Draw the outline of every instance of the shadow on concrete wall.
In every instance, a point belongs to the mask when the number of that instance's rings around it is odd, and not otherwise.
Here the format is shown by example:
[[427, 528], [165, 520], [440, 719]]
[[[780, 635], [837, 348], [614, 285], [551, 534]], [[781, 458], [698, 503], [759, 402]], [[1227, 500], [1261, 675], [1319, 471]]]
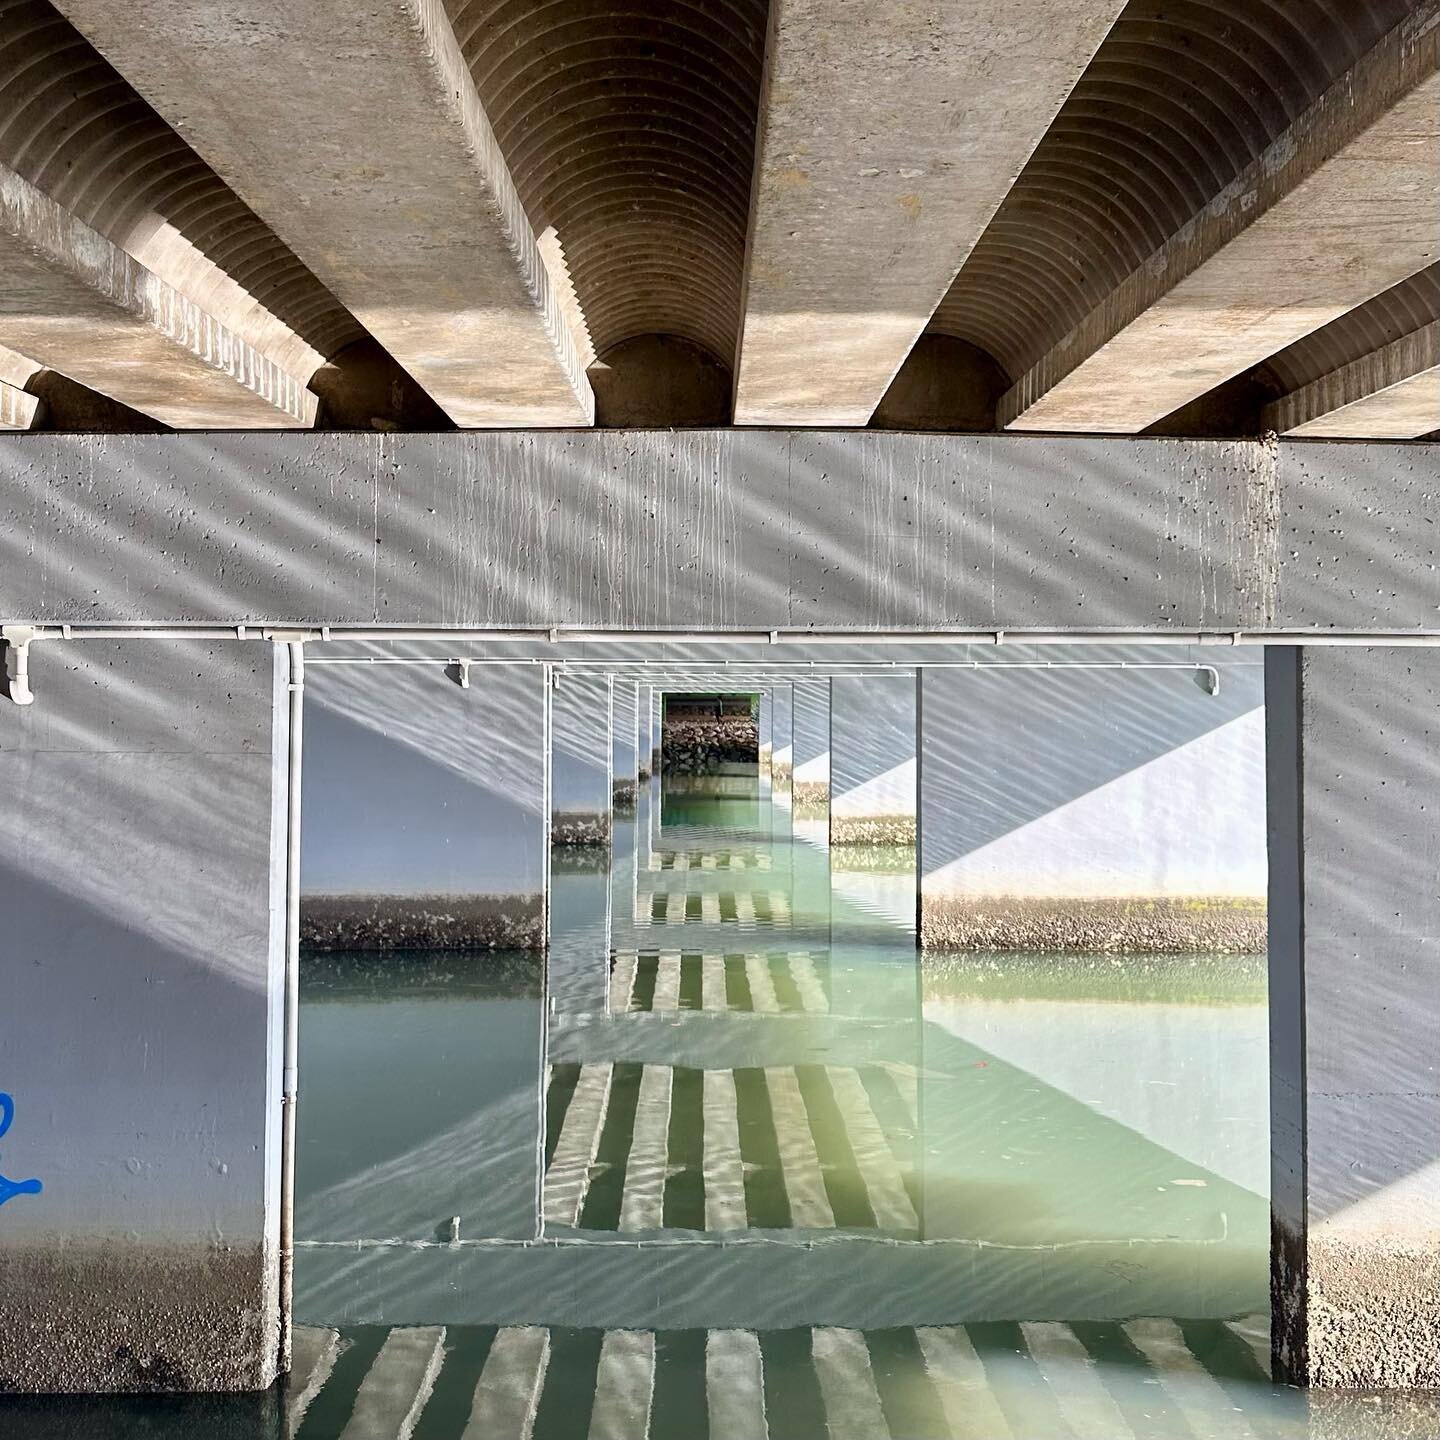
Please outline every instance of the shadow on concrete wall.
[[[1263, 668], [1255, 663], [1221, 664], [1220, 694], [1204, 694], [1191, 670], [1043, 669], [935, 670], [925, 677], [922, 866], [927, 876], [1241, 718], [1254, 717], [1264, 704]], [[1131, 821], [1138, 843], [1163, 832], [1212, 847], [1244, 846], [1261, 894], [1264, 888], [1264, 805], [1263, 742], [1249, 748], [1217, 750], [1227, 768], [1218, 772], [1197, 767], [1167, 797], [1163, 813], [1111, 816], [1118, 830]], [[1084, 662], [1127, 660], [1138, 663], [1195, 658], [1188, 650], [1148, 647], [1087, 648], [1066, 654]]]

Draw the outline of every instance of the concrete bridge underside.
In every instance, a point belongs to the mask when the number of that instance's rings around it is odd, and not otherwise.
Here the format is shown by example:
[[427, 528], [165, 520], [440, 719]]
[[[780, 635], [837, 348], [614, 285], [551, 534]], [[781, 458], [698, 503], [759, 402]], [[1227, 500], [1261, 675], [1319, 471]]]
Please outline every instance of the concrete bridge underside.
[[[1314, 1384], [1431, 1384], [1439, 1323], [1432, 1165], [1434, 867], [1440, 783], [1432, 726], [1440, 667], [1432, 530], [1438, 520], [1434, 446], [705, 432], [424, 437], [13, 437], [0, 451], [6, 510], [0, 582], [13, 699], [23, 650], [31, 705], [0, 705], [4, 890], [17, 1016], [65, 1018], [61, 1046], [48, 1023], [19, 1029], [6, 1171], [40, 1176], [52, 1201], [5, 1206], [5, 1293], [23, 1295], [0, 1342], [0, 1371], [15, 1388], [146, 1388], [163, 1362], [165, 1382], [205, 1389], [265, 1385], [278, 1365], [282, 1047], [286, 967], [288, 648], [335, 655], [367, 636], [395, 654], [612, 655], [615, 693], [639, 684], [618, 656], [642, 644], [691, 668], [731, 653], [765, 675], [788, 656], [826, 663], [851, 646], [920, 667], [968, 645], [1169, 641], [1265, 648], [1269, 797], [1275, 1343], [1278, 1373]], [[630, 702], [628, 760], [639, 765], [638, 701]], [[1387, 1036], [1379, 1071], [1371, 1040]]]

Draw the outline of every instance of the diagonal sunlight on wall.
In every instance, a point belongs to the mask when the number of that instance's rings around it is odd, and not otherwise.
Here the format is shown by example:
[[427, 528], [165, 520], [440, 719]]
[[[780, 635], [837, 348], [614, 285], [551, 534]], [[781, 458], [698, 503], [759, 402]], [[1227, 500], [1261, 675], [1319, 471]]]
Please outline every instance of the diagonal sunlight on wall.
[[1115, 896], [1266, 896], [1267, 878], [1264, 784], [1264, 711], [1257, 708], [1005, 832], [956, 859], [927, 866], [921, 884], [925, 894], [1104, 897]]

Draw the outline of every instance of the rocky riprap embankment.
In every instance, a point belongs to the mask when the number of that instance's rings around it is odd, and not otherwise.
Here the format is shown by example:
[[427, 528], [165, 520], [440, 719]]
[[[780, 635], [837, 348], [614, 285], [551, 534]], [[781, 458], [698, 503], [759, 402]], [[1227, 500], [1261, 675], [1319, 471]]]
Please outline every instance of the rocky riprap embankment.
[[747, 716], [669, 718], [665, 723], [662, 753], [662, 769], [671, 774], [711, 774], [726, 763], [757, 763], [759, 748], [758, 727], [754, 719]]

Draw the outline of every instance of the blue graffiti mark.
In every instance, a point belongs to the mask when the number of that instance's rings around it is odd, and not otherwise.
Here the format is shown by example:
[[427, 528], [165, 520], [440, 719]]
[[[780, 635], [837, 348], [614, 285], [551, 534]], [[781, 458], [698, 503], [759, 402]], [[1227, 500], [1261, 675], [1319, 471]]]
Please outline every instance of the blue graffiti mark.
[[[38, 1179], [29, 1179], [21, 1181], [12, 1181], [0, 1174], [0, 1207], [15, 1196], [22, 1194], [40, 1194], [43, 1187]], [[0, 1092], [0, 1138], [8, 1131], [13, 1120], [15, 1107], [13, 1099], [8, 1093]]]

